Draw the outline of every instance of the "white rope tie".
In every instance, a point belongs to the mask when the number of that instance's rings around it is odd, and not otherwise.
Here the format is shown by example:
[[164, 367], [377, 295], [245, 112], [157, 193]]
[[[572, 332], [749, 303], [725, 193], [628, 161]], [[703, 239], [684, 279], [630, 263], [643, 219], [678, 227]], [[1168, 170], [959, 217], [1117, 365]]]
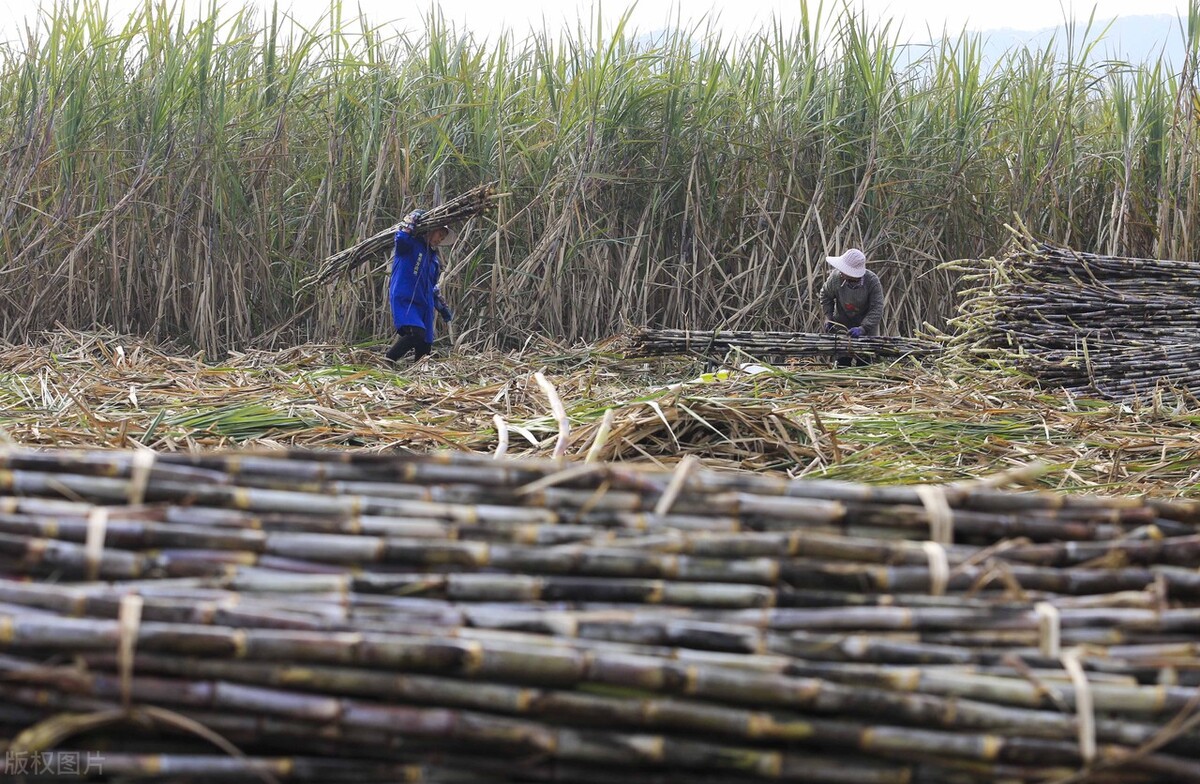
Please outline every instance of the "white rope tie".
[[118, 620], [119, 635], [118, 646], [118, 663], [122, 704], [126, 711], [130, 709], [132, 696], [132, 679], [134, 664], [134, 654], [141, 621], [141, 616], [144, 602], [142, 596], [135, 594], [127, 594], [121, 597]]
[[930, 526], [930, 540], [947, 547], [954, 542], [954, 525], [953, 514], [945, 491], [942, 487], [933, 485], [916, 485], [915, 490], [927, 512]]
[[934, 541], [923, 541], [922, 546], [928, 560], [930, 580], [930, 593], [935, 596], [944, 596], [948, 587], [950, 572], [948, 557], [945, 547]]
[[156, 459], [156, 453], [147, 449], [141, 449], [133, 453], [131, 468], [131, 476], [128, 495], [128, 501], [131, 506], [137, 506], [143, 504], [151, 473]]
[[96, 506], [90, 510], [87, 520], [87, 526], [84, 552], [86, 577], [87, 581], [96, 581], [99, 576], [101, 561], [104, 548], [109, 512], [108, 507]]
[[1080, 754], [1085, 764], [1093, 762], [1097, 754], [1096, 733], [1096, 722], [1093, 697], [1087, 677], [1080, 660], [1080, 653], [1074, 649], [1062, 654], [1061, 661], [1071, 678], [1075, 693], [1076, 710], [1078, 718]]
[[1061, 618], [1058, 608], [1047, 602], [1039, 602], [1034, 606], [1038, 617], [1039, 639], [1039, 652], [1046, 658], [1059, 659], [1061, 652]]

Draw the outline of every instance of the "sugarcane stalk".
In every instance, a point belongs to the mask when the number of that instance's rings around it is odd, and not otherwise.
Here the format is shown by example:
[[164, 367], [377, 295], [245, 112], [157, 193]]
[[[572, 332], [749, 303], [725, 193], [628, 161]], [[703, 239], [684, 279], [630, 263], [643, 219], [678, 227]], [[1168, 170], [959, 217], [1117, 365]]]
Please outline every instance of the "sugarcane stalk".
[[[1047, 764], [1078, 763], [1079, 747], [1069, 739], [1074, 731], [1072, 717], [1049, 713], [1042, 720], [1004, 725], [1012, 732], [1037, 733], [1036, 737], [1019, 734], [1005, 736], [961, 731], [954, 733], [805, 716], [754, 712], [687, 701], [656, 700], [647, 705], [570, 692], [523, 692], [495, 688], [472, 699], [459, 684], [428, 680], [407, 687], [378, 678], [374, 683], [393, 698], [436, 697], [439, 706], [470, 701], [501, 713], [615, 723], [616, 727], [691, 731], [709, 737], [847, 747], [868, 754], [884, 754], [893, 749], [974, 760]], [[470, 710], [413, 707], [328, 695], [333, 679], [338, 679], [339, 691], [369, 688], [355, 673], [325, 671], [325, 675], [275, 672], [290, 688], [238, 684], [223, 680], [203, 680], [203, 670], [186, 679], [136, 676], [133, 681], [134, 699], [155, 704], [255, 713], [329, 723], [416, 737], [446, 737], [479, 743], [531, 747], [556, 757], [566, 743], [582, 743], [580, 760], [614, 763], [608, 756], [593, 756], [597, 746], [621, 747], [638, 741], [616, 732], [576, 734], [539, 720], [516, 720]], [[121, 691], [115, 677], [99, 673], [59, 671], [26, 674], [26, 680], [98, 699], [116, 699]], [[1151, 738], [1155, 728], [1108, 722], [1106, 730], [1122, 736], [1126, 743], [1142, 743]], [[296, 685], [321, 692], [294, 691]]]
[[[349, 668], [323, 667], [292, 667], [262, 663], [186, 659], [158, 656], [141, 656], [137, 663], [137, 671], [186, 678], [210, 678], [344, 696], [356, 696], [540, 717], [544, 719], [603, 724], [615, 722], [624, 727], [721, 734], [740, 739], [793, 741], [813, 737], [805, 724], [821, 721], [812, 715], [749, 710], [685, 699], [655, 699], [629, 700], [623, 697], [461, 681], [434, 676], [400, 676]], [[1076, 731], [1072, 717], [1060, 714], [989, 712], [975, 703], [1004, 701], [994, 698], [997, 679], [963, 677], [945, 680], [949, 686], [933, 683], [921, 693], [961, 698], [968, 687], [984, 698], [966, 702], [967, 720], [974, 729], [1017, 730], [1029, 736], [1070, 739]], [[1111, 688], [1096, 692], [1098, 708], [1107, 712], [1143, 715], [1179, 710], [1195, 695], [1184, 690], [1155, 699], [1151, 689]], [[1097, 735], [1103, 740], [1129, 745], [1145, 743], [1158, 729], [1153, 725], [1101, 720]], [[90, 656], [85, 658], [91, 667], [111, 669], [116, 665], [110, 656]], [[936, 725], [949, 730], [963, 728], [948, 711]], [[893, 714], [893, 720], [913, 720], [913, 713]], [[1132, 706], [1121, 701], [1131, 695], [1138, 700]], [[1056, 709], [1054, 705], [1028, 705], [1024, 707]], [[863, 710], [864, 715], [875, 716], [875, 710]], [[1015, 698], [1002, 694], [1010, 705]], [[820, 702], [811, 707], [822, 711]]]
[[[283, 459], [242, 455], [226, 457], [163, 455], [158, 462], [194, 466], [223, 471], [236, 478], [303, 475], [309, 491], [277, 498], [291, 511], [304, 515], [301, 504], [321, 502], [321, 495], [346, 495], [350, 485], [329, 483], [359, 480], [351, 496], [378, 494], [381, 498], [434, 501], [434, 488], [447, 499], [466, 506], [486, 503], [489, 496], [502, 506], [515, 502], [511, 489], [562, 472], [557, 461], [522, 460], [519, 468], [498, 466], [489, 458], [458, 453], [441, 453], [335, 462], [327, 455], [296, 450]], [[870, 486], [847, 482], [812, 480], [796, 482], [769, 477], [699, 470], [689, 480], [689, 488], [704, 497], [716, 495], [724, 504], [774, 495], [830, 502], [858, 502], [862, 504], [919, 506], [921, 501], [912, 488]], [[1072, 519], [1105, 521], [1154, 521], [1156, 509], [1171, 502], [1037, 492], [1012, 492], [948, 485], [946, 489], [952, 507], [986, 512], [1048, 510]], [[580, 508], [602, 483], [615, 492], [605, 494], [622, 500], [613, 509], [652, 511], [659, 498], [654, 493], [665, 491], [671, 477], [669, 472], [600, 465], [593, 471], [555, 485], [553, 489], [576, 488], [577, 494], [540, 492], [535, 497], [555, 501], [549, 508], [564, 506]], [[47, 477], [71, 472], [28, 471], [23, 484], [5, 473], [5, 488], [58, 497], [62, 493], [46, 492]], [[129, 486], [118, 483], [92, 486], [101, 494], [112, 499], [124, 499]], [[179, 493], [184, 487], [165, 479], [160, 483]], [[86, 484], [70, 489], [86, 497], [89, 488]], [[329, 513], [345, 512], [345, 505], [334, 505]], [[374, 481], [361, 483], [367, 474], [378, 475]], [[264, 506], [267, 513], [278, 513], [280, 509]], [[444, 509], [444, 504], [432, 507], [434, 512]], [[308, 513], [322, 513], [319, 505]], [[239, 503], [223, 504], [236, 509]], [[306, 480], [320, 478], [316, 485]], [[1191, 511], [1200, 514], [1194, 503]]]
[[[595, 652], [582, 653], [527, 647], [445, 641], [422, 642], [396, 637], [261, 630], [204, 629], [151, 623], [143, 625], [137, 640], [138, 651], [170, 653], [204, 651], [209, 655], [271, 661], [276, 660], [343, 665], [357, 662], [417, 672], [457, 674], [558, 686], [589, 682], [673, 693], [679, 691], [706, 699], [798, 709], [898, 715], [915, 722], [936, 724], [951, 716], [958, 726], [1022, 726], [1028, 731], [1065, 720], [1063, 716], [958, 700], [951, 711], [941, 698], [919, 694], [899, 694], [888, 690], [856, 688], [819, 680], [699, 665], [679, 665], [670, 661]], [[0, 616], [5, 643], [19, 649], [54, 647], [82, 652], [112, 650], [116, 624], [47, 618], [6, 624]], [[26, 668], [5, 659], [0, 667], [27, 675]], [[120, 689], [117, 680], [112, 677], [105, 688]]]
[[828, 356], [846, 353], [875, 359], [936, 355], [942, 348], [934, 342], [895, 336], [868, 336], [853, 338], [843, 335], [797, 332], [709, 331], [643, 328], [631, 336], [626, 356], [633, 358], [649, 356], [699, 354], [723, 354], [735, 349], [756, 356]]

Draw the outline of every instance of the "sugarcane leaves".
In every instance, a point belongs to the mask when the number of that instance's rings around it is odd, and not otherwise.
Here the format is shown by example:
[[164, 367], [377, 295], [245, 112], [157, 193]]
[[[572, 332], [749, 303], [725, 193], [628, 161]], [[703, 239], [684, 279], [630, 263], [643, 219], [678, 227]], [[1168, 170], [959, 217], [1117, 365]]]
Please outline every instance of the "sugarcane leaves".
[[527, 440], [532, 446], [537, 447], [541, 446], [541, 441], [529, 428], [507, 423], [507, 429], [517, 433]]
[[284, 414], [260, 403], [220, 407], [200, 412], [186, 414], [165, 420], [168, 425], [194, 431], [244, 440], [263, 438], [272, 433], [306, 429], [316, 424], [300, 416]]
[[732, 440], [723, 432], [682, 402], [678, 402], [677, 406], [707, 429], [713, 433], [721, 440], [731, 446], [736, 446]]
[[662, 408], [658, 402], [654, 400], [645, 400], [644, 403], [653, 410], [666, 429], [677, 449], [679, 448], [679, 441], [673, 429]]
[[139, 439], [140, 443], [146, 446], [150, 446], [154, 442], [154, 438], [159, 427], [163, 422], [167, 415], [167, 409], [160, 409], [143, 434]]

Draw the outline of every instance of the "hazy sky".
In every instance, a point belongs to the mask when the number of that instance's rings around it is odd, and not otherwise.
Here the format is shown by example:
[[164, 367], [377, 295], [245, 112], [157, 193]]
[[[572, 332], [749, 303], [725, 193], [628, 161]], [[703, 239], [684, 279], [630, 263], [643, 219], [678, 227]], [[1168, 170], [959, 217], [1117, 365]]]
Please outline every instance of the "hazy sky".
[[[900, 25], [903, 36], [924, 39], [927, 26], [939, 34], [945, 26], [953, 32], [965, 26], [971, 29], [1015, 28], [1022, 31], [1055, 26], [1068, 17], [1085, 18], [1094, 8], [1098, 20], [1127, 15], [1176, 14], [1186, 7], [1187, 0], [1101, 0], [1073, 3], [1054, 0], [1004, 0], [1000, 2], [972, 2], [968, 0], [855, 0], [853, 4], [875, 19], [890, 18]], [[506, 27], [521, 36], [533, 27], [559, 31], [565, 23], [594, 16], [596, 3], [585, 0], [439, 0], [445, 17], [489, 37]], [[642, 0], [635, 5], [632, 23], [641, 32], [659, 29], [680, 16], [685, 23], [700, 21], [708, 11], [723, 30], [734, 34], [758, 28], [773, 16], [786, 22], [799, 18], [800, 0]], [[342, 0], [346, 13], [358, 8], [375, 23], [395, 22], [404, 27], [418, 27], [425, 11], [431, 6], [429, 0], [408, 2], [392, 0]], [[0, 26], [8, 37], [43, 4], [52, 4], [54, 0], [0, 0]], [[328, 0], [280, 0], [280, 8], [291, 7], [295, 17], [306, 22], [316, 21], [328, 7]], [[603, 18], [613, 20], [631, 4], [610, 1], [601, 4]], [[138, 4], [136, 0], [107, 0], [114, 11]], [[182, 0], [190, 8], [207, 7], [209, 0]], [[269, 8], [270, 0], [254, 4]], [[812, 0], [809, 7], [815, 10], [818, 0]], [[243, 5], [226, 1], [225, 6]], [[1164, 30], [1165, 36], [1176, 32]]]
[[[858, 0], [851, 5], [863, 9], [873, 18], [892, 18], [909, 34], [924, 33], [929, 26], [939, 33], [945, 25], [956, 31], [965, 25], [971, 29], [1009, 28], [1031, 30], [1058, 25], [1067, 16], [1086, 18], [1094, 8], [1099, 19], [1125, 15], [1176, 14], [1186, 7], [1186, 0], [1104, 0], [1075, 4], [1046, 0], [1013, 0], [974, 2], [970, 0]], [[632, 21], [638, 29], [651, 30], [661, 28], [666, 20], [676, 18], [674, 9], [684, 7], [684, 19], [700, 20], [709, 10], [725, 29], [736, 31], [758, 28], [773, 16], [788, 22], [799, 18], [800, 0], [693, 0], [681, 4], [675, 0], [642, 0], [636, 4]], [[500, 0], [493, 2], [474, 0], [442, 0], [441, 5], [446, 15], [453, 19], [464, 19], [481, 29], [494, 30], [506, 24], [516, 30], [546, 18], [556, 30], [555, 19], [574, 19], [590, 13], [594, 3], [550, 0]], [[604, 2], [604, 16], [614, 18], [630, 6], [626, 3]], [[363, 0], [364, 9], [398, 8], [395, 4], [373, 0]], [[809, 3], [810, 13], [815, 11], [818, 1]], [[826, 9], [838, 7], [827, 2]]]

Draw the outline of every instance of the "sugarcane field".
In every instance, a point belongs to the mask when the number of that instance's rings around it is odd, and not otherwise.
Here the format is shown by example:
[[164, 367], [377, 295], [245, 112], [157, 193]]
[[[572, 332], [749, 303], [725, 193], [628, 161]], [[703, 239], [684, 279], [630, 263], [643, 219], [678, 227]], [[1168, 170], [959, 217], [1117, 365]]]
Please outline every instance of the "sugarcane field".
[[316, 22], [296, 7], [145, 5], [122, 11], [93, 2], [34, 6], [21, 28], [5, 25], [0, 66], [0, 751], [3, 784], [755, 784], [1197, 784], [1200, 780], [1200, 0], [1184, 3], [1159, 54], [1123, 60], [1110, 49], [1128, 18], [1067, 17], [1056, 38], [990, 48], [987, 34], [966, 27], [917, 46], [899, 21], [853, 5], [779, 4], [768, 22], [740, 9], [648, 27], [637, 10], [583, 9], [521, 28], [519, 3], [498, 33], [456, 18], [450, 4], [387, 11], [325, 3]]

